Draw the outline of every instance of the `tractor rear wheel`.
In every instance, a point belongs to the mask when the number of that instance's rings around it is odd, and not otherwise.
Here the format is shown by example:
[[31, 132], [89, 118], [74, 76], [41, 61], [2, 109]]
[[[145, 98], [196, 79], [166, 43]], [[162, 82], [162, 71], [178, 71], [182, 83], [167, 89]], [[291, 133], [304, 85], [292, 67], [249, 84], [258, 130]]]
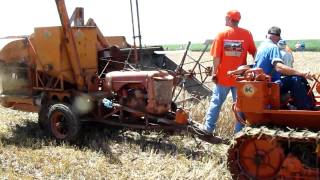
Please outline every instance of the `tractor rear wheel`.
[[50, 133], [50, 135], [58, 140], [65, 140], [70, 141], [74, 140], [78, 137], [81, 127], [81, 123], [74, 112], [71, 109], [69, 105], [64, 104], [60, 103], [56, 103], [48, 107], [46, 122], [43, 124], [48, 127], [46, 131]]

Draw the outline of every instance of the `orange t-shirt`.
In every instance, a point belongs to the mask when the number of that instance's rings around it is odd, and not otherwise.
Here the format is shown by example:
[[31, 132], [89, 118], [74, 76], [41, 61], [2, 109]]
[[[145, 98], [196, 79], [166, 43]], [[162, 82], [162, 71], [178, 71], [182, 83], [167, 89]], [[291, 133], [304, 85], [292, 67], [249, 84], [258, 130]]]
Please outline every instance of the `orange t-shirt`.
[[242, 28], [236, 27], [232, 27], [226, 26], [226, 29], [218, 34], [216, 38], [211, 47], [210, 54], [214, 57], [220, 57], [220, 63], [217, 69], [217, 83], [224, 86], [235, 86], [235, 81], [233, 77], [227, 75], [228, 71], [237, 69], [240, 66], [246, 64], [247, 52], [254, 56], [256, 52], [256, 48], [253, 39], [252, 34], [247, 30]]

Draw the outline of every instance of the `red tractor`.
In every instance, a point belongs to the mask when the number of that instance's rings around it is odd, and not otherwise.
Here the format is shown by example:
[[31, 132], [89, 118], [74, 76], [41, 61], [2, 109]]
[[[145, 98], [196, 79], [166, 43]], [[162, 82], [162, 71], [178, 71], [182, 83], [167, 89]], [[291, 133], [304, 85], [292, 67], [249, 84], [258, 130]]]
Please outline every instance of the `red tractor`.
[[[271, 81], [269, 76], [264, 74], [262, 69], [252, 69], [245, 72], [243, 76], [237, 78], [237, 88], [238, 98], [236, 103], [233, 108], [235, 112], [240, 112], [244, 113], [245, 119], [237, 115], [237, 119], [247, 125], [242, 131], [236, 134], [234, 141], [229, 150], [229, 167], [234, 179], [320, 179], [320, 153], [319, 148], [320, 126], [319, 122], [320, 118], [320, 112], [316, 110], [294, 110], [289, 108], [281, 109], [283, 101], [280, 100], [280, 89], [278, 84]], [[309, 90], [309, 95], [313, 97], [315, 108], [320, 104], [316, 100], [320, 97], [313, 94], [313, 90], [320, 92], [320, 85], [318, 79], [314, 79], [317, 80]], [[291, 103], [289, 97], [285, 103]]]

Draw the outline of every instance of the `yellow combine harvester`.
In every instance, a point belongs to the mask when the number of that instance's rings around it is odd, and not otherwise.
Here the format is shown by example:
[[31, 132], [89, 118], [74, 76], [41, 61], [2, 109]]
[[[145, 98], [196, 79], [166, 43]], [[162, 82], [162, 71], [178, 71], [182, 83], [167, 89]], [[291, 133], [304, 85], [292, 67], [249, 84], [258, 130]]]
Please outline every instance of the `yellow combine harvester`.
[[[92, 18], [84, 25], [83, 18], [83, 8], [77, 8], [69, 20], [64, 0], [56, 0], [58, 10], [62, 26], [50, 27], [37, 27], [32, 35], [23, 37], [14, 37], [2, 39], [0, 51], [1, 93], [0, 99], [3, 106], [26, 111], [39, 112], [39, 126], [49, 135], [59, 140], [73, 140], [78, 137], [83, 121], [96, 121], [111, 125], [142, 129], [156, 129], [187, 130], [191, 132], [198, 132], [198, 124], [190, 120], [187, 112], [177, 106], [172, 100], [174, 85], [174, 77], [165, 70], [159, 70], [163, 65], [164, 54], [155, 54], [154, 50], [162, 50], [161, 47], [138, 48], [130, 46], [123, 37], [104, 37]], [[137, 64], [150, 64], [158, 69], [144, 71], [136, 70]], [[205, 137], [201, 133], [197, 135], [211, 142], [222, 142], [221, 138]]]

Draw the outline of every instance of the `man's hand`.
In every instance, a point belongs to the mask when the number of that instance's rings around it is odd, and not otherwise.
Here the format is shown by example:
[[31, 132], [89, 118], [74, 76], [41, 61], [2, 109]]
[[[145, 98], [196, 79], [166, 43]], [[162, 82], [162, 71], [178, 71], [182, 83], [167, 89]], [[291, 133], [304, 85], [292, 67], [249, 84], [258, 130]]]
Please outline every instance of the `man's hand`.
[[309, 71], [304, 73], [303, 72], [303, 77], [305, 77], [305, 78], [313, 81], [316, 77], [317, 76]]
[[212, 74], [212, 81], [213, 83], [217, 83], [217, 74]]

